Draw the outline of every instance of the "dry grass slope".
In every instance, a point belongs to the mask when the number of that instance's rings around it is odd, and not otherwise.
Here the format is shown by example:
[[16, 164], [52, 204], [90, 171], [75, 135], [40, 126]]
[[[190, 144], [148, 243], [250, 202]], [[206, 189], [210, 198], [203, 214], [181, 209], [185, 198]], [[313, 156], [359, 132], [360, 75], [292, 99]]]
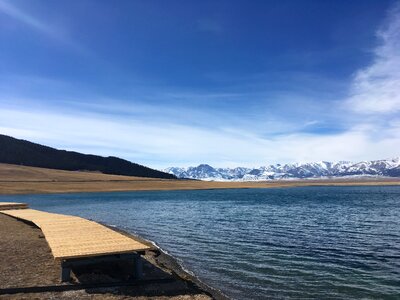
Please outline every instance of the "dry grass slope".
[[157, 190], [184, 190], [207, 189], [246, 188], [260, 188], [329, 185], [400, 185], [400, 178], [390, 178], [348, 179], [315, 180], [252, 182], [211, 182], [188, 180], [180, 180], [158, 179], [102, 174], [101, 173], [87, 172], [65, 171], [49, 169], [6, 164], [0, 164], [0, 194], [55, 193], [82, 192], [136, 191]]

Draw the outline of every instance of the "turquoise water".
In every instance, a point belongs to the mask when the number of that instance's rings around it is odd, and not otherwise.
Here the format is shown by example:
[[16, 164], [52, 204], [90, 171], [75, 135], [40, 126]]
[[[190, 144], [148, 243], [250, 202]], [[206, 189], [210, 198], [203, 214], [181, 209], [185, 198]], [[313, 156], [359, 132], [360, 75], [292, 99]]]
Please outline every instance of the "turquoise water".
[[152, 240], [180, 260], [184, 266], [205, 282], [220, 289], [234, 299], [378, 299], [400, 299], [400, 187], [305, 187], [301, 188], [152, 192], [93, 193], [46, 195], [2, 196], [0, 201], [21, 201], [29, 203], [31, 207], [47, 211], [77, 215], [114, 225]]

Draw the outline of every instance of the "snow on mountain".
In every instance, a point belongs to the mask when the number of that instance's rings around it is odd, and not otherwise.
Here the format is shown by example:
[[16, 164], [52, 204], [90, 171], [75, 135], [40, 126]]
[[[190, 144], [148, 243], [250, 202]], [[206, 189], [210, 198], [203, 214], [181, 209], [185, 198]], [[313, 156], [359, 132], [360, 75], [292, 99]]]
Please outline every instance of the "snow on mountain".
[[298, 179], [327, 177], [360, 176], [379, 176], [400, 177], [400, 157], [397, 158], [385, 160], [365, 161], [355, 163], [343, 161], [337, 162], [318, 162], [299, 164], [300, 163], [280, 165], [282, 164], [264, 166], [257, 168], [247, 168], [243, 167], [231, 168], [215, 168], [206, 164], [202, 164], [196, 167], [181, 168], [177, 167], [171, 167], [162, 171], [176, 175], [179, 178], [186, 178], [213, 181], [259, 181], [279, 179]]

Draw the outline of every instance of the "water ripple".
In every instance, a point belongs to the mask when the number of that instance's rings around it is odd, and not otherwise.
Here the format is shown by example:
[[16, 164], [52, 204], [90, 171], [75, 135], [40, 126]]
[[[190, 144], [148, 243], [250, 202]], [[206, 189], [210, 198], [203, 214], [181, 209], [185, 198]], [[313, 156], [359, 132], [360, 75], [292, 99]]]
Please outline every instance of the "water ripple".
[[235, 299], [383, 299], [400, 299], [400, 187], [317, 187], [244, 190], [147, 192], [12, 196], [7, 200], [28, 202], [32, 207], [49, 211], [78, 215], [118, 226], [155, 241], [163, 248], [180, 259], [186, 268], [192, 271], [204, 281], [219, 288]]

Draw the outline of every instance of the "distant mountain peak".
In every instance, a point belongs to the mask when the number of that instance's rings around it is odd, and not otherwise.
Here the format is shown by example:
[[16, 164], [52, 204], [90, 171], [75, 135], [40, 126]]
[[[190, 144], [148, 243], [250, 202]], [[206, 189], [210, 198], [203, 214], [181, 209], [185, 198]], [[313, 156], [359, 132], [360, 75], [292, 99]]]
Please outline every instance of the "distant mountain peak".
[[199, 169], [209, 169], [212, 170], [210, 169], [214, 170], [214, 168], [207, 164], [201, 164], [196, 167]]
[[166, 172], [174, 175], [180, 178], [186, 178], [213, 181], [259, 181], [283, 179], [296, 179], [319, 178], [328, 177], [332, 178], [350, 176], [377, 176], [400, 177], [400, 156], [395, 158], [370, 161], [363, 161], [355, 163], [347, 161], [331, 162], [325, 161], [302, 163], [267, 165], [256, 168], [237, 167], [235, 168], [215, 168], [207, 164], [201, 164], [196, 167], [181, 168], [175, 167], [171, 167], [164, 170]]

